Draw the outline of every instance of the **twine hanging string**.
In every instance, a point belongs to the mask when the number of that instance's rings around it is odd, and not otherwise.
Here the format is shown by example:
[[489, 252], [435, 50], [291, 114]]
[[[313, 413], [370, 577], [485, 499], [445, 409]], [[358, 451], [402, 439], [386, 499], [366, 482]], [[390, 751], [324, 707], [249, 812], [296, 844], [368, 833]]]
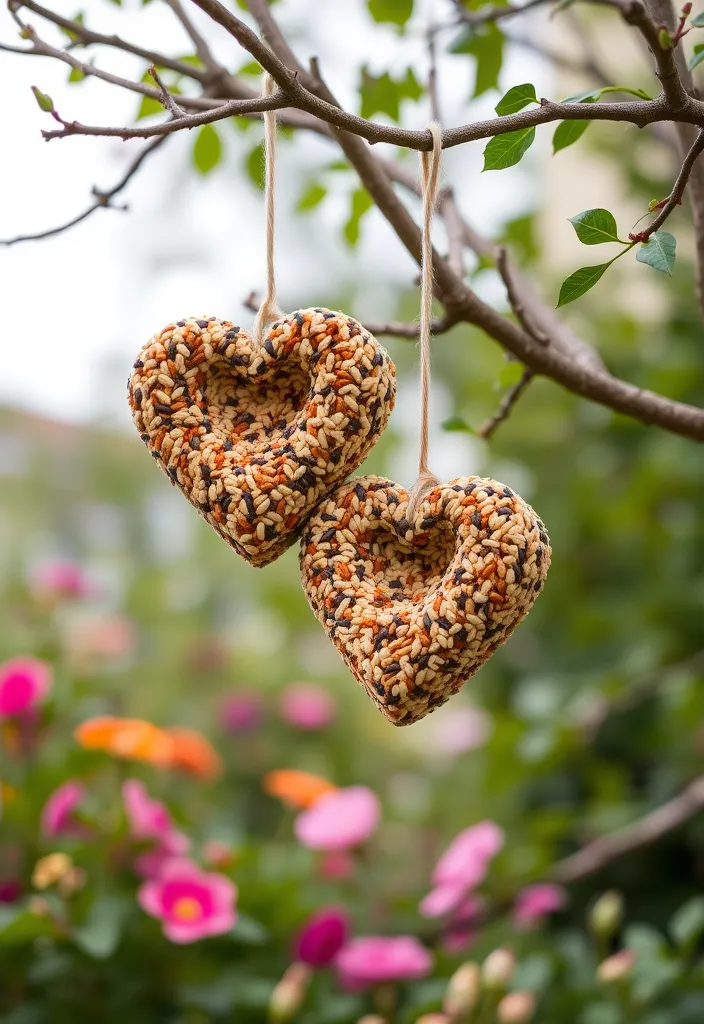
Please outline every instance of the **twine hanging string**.
[[[265, 196], [266, 218], [266, 292], [255, 319], [253, 331], [255, 343], [258, 347], [262, 345], [266, 326], [282, 315], [276, 301], [276, 289], [274, 255], [275, 251], [275, 178], [276, 156], [276, 113], [273, 109], [263, 112], [265, 135]], [[263, 73], [262, 97], [269, 97], [275, 92], [276, 84], [267, 71]]]
[[421, 261], [421, 292], [419, 334], [421, 398], [420, 409], [420, 433], [418, 477], [409, 495], [407, 519], [413, 523], [419, 502], [428, 491], [439, 484], [439, 480], [430, 470], [428, 464], [429, 430], [430, 364], [431, 323], [433, 292], [433, 253], [431, 235], [432, 221], [438, 194], [442, 148], [442, 130], [439, 122], [433, 121], [427, 127], [432, 136], [433, 147], [431, 152], [421, 151], [421, 163], [423, 206]]

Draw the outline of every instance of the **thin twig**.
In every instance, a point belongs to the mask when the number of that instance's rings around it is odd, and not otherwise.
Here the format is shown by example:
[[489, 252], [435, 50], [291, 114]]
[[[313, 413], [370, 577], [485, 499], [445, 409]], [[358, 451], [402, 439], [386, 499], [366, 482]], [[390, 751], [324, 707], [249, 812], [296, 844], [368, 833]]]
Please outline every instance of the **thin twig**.
[[487, 440], [491, 437], [500, 424], [507, 420], [515, 405], [534, 377], [533, 372], [528, 368], [524, 368], [522, 375], [518, 382], [510, 388], [501, 400], [496, 412], [477, 429], [477, 435]]
[[155, 67], [152, 65], [148, 70], [150, 75], [156, 83], [159, 90], [159, 95], [160, 101], [165, 108], [171, 115], [174, 120], [189, 116], [185, 110], [178, 104], [161, 79]]
[[704, 774], [689, 784], [681, 793], [651, 813], [620, 829], [590, 842], [578, 852], [554, 865], [546, 876], [552, 880], [563, 884], [570, 884], [595, 874], [611, 863], [631, 853], [651, 845], [704, 810]]
[[111, 200], [125, 187], [141, 167], [146, 159], [165, 141], [166, 137], [162, 136], [153, 140], [144, 147], [129, 167], [118, 183], [107, 191], [100, 190], [94, 187], [92, 191], [96, 201], [78, 216], [60, 226], [37, 233], [17, 236], [7, 240], [0, 240], [0, 245], [9, 246], [21, 242], [44, 239], [62, 233], [91, 216], [98, 209], [104, 208], [123, 210], [129, 209], [126, 205], [122, 206], [115, 206]]
[[548, 345], [550, 340], [547, 334], [536, 325], [524, 304], [523, 299], [516, 286], [513, 275], [513, 271], [509, 263], [507, 249], [503, 246], [498, 246], [495, 251], [495, 261], [497, 270], [505, 286], [508, 300], [512, 310], [525, 331], [541, 345]]
[[641, 232], [634, 232], [629, 234], [629, 238], [634, 241], [647, 242], [651, 235], [658, 230], [676, 208], [681, 205], [685, 190], [694, 166], [699, 156], [704, 150], [704, 128], [699, 133], [695, 141], [684, 160], [670, 195], [662, 205], [660, 211], [648, 227]]
[[[393, 336], [408, 339], [417, 339], [419, 332], [419, 324], [415, 322], [401, 322], [397, 321], [381, 322], [365, 321], [364, 326], [373, 336]], [[445, 317], [434, 319], [431, 323], [431, 332], [434, 336], [443, 334], [455, 327], [457, 322], [449, 318]]]
[[221, 72], [223, 69], [215, 59], [205, 38], [202, 36], [184, 10], [180, 0], [165, 0], [183, 27], [193, 43], [197, 55], [205, 67], [212, 71]]

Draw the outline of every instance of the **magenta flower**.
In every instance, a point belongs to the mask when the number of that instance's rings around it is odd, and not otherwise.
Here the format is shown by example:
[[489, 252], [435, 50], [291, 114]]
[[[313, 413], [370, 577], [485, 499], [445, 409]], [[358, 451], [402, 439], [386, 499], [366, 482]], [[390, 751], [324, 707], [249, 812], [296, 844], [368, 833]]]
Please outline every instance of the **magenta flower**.
[[341, 982], [345, 988], [357, 989], [373, 984], [425, 977], [431, 971], [432, 961], [430, 953], [417, 939], [411, 936], [386, 937], [372, 936], [354, 939], [338, 953], [335, 962]]
[[161, 875], [142, 884], [137, 895], [139, 904], [146, 913], [162, 921], [164, 935], [172, 942], [181, 944], [193, 942], [206, 937], [225, 933], [234, 926], [236, 919], [235, 903], [237, 892], [235, 885], [223, 875], [203, 872], [198, 865], [187, 859], [172, 859], [165, 863]]
[[93, 592], [93, 587], [82, 567], [75, 563], [67, 560], [58, 560], [44, 563], [37, 568], [33, 574], [32, 581], [35, 592], [41, 597], [50, 599], [63, 598], [78, 598], [85, 597]]
[[75, 833], [80, 830], [74, 816], [74, 812], [86, 794], [86, 788], [78, 780], [68, 780], [51, 793], [44, 806], [41, 813], [41, 830], [46, 837], [53, 837], [63, 834]]
[[455, 908], [445, 926], [442, 937], [442, 948], [448, 955], [453, 955], [465, 949], [477, 936], [480, 919], [485, 905], [482, 899], [471, 895], [462, 900], [459, 906]]
[[11, 904], [17, 901], [22, 894], [22, 885], [19, 879], [12, 878], [0, 880], [0, 904]]
[[455, 910], [467, 895], [485, 878], [491, 861], [504, 845], [503, 831], [493, 821], [483, 821], [462, 831], [458, 834], [437, 863], [432, 876], [433, 889], [421, 902], [419, 910], [424, 916], [433, 917], [442, 916]]
[[327, 907], [320, 910], [309, 917], [295, 941], [294, 950], [294, 959], [314, 968], [323, 968], [330, 965], [344, 945], [347, 938], [349, 921], [344, 911], [336, 907]]
[[357, 846], [366, 841], [376, 828], [380, 817], [380, 803], [375, 793], [366, 786], [353, 786], [325, 793], [297, 817], [294, 824], [295, 835], [302, 845], [315, 850], [339, 850]]
[[234, 734], [239, 734], [253, 732], [261, 726], [264, 717], [261, 697], [257, 692], [243, 689], [233, 693], [225, 698], [220, 707], [220, 720], [225, 730]]
[[281, 715], [285, 721], [299, 729], [307, 731], [315, 731], [325, 728], [334, 720], [336, 712], [335, 703], [330, 693], [322, 687], [315, 684], [305, 683], [296, 683], [288, 686], [281, 695], [280, 708]]
[[170, 813], [164, 804], [151, 798], [144, 784], [136, 779], [129, 779], [124, 782], [122, 792], [125, 809], [132, 837], [137, 841], [152, 840], [156, 846], [137, 857], [134, 866], [136, 872], [146, 878], [156, 878], [161, 874], [165, 864], [171, 859], [182, 856], [189, 850], [190, 842], [187, 836], [175, 829]]
[[0, 718], [22, 715], [30, 710], [43, 699], [51, 687], [52, 679], [52, 670], [50, 664], [31, 657], [18, 657], [0, 664]]
[[518, 895], [515, 902], [513, 913], [513, 923], [517, 929], [529, 930], [537, 926], [544, 917], [563, 908], [566, 902], [566, 891], [560, 886], [549, 883], [542, 883], [526, 887]]

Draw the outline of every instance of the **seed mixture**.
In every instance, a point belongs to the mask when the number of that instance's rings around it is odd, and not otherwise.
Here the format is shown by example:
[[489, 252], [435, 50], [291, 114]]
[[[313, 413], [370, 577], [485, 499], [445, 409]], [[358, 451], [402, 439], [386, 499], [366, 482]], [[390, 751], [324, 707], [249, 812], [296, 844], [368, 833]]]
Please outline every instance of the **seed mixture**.
[[170, 324], [147, 344], [136, 359], [129, 383], [129, 400], [136, 427], [159, 466], [224, 540], [252, 565], [263, 566], [274, 560], [295, 541], [304, 523], [322, 499], [362, 461], [385, 428], [395, 400], [395, 368], [386, 352], [361, 324], [346, 315], [319, 307], [297, 311], [274, 323], [259, 349], [247, 331], [215, 318], [189, 319]]
[[548, 572], [551, 551], [545, 527], [530, 507], [513, 490], [489, 478], [464, 477], [433, 489], [419, 502], [413, 523], [406, 519], [408, 491], [387, 479], [369, 475], [346, 482], [324, 501], [309, 521], [302, 535], [300, 561], [303, 586], [310, 604], [356, 679], [392, 724], [410, 725], [444, 703], [500, 646], [529, 611]]

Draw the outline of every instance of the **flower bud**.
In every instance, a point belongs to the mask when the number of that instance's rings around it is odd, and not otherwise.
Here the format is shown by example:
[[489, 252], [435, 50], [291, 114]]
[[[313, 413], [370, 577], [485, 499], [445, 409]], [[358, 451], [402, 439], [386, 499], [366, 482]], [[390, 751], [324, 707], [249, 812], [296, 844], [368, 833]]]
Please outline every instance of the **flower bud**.
[[286, 971], [274, 989], [269, 1002], [269, 1018], [272, 1024], [285, 1024], [293, 1019], [303, 1004], [311, 976], [311, 970], [307, 965], [300, 963], [293, 963]]
[[479, 999], [481, 983], [481, 973], [478, 963], [469, 961], [462, 964], [450, 978], [443, 1004], [444, 1011], [452, 1018], [461, 1018], [475, 1007]]
[[52, 112], [54, 109], [54, 104], [50, 96], [44, 93], [35, 86], [32, 86], [31, 89], [41, 110], [45, 112]]
[[500, 947], [488, 955], [482, 967], [482, 978], [487, 989], [492, 990], [501, 990], [507, 986], [515, 970], [516, 960], [514, 953], [509, 949]]
[[501, 1024], [526, 1024], [531, 1021], [535, 1013], [536, 1005], [535, 996], [529, 992], [512, 992], [503, 997], [497, 1008], [497, 1021]]
[[59, 881], [68, 874], [73, 866], [71, 858], [63, 852], [54, 852], [36, 861], [32, 877], [32, 883], [34, 887], [41, 890], [45, 889]]
[[624, 949], [608, 957], [599, 964], [596, 974], [597, 980], [603, 984], [612, 984], [620, 982], [624, 980], [629, 976], [636, 961], [636, 952], [630, 949]]
[[675, 42], [666, 27], [661, 27], [659, 31], [658, 39], [661, 49], [666, 50], [671, 49]]
[[597, 899], [590, 910], [588, 922], [591, 930], [598, 938], [609, 939], [617, 932], [622, 922], [624, 909], [623, 898], [620, 893], [614, 890], [610, 890]]

